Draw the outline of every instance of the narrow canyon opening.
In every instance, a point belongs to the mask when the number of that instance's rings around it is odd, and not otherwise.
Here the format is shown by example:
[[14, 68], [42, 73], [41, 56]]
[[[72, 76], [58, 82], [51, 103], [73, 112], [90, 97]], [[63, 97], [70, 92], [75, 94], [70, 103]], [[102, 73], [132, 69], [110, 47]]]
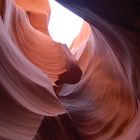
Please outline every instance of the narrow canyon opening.
[[77, 35], [79, 34], [83, 24], [84, 20], [80, 17], [70, 11], [57, 2], [53, 0], [49, 0], [50, 7], [51, 11], [49, 23], [48, 29], [51, 36], [55, 41], [60, 42], [67, 45], [69, 47]]

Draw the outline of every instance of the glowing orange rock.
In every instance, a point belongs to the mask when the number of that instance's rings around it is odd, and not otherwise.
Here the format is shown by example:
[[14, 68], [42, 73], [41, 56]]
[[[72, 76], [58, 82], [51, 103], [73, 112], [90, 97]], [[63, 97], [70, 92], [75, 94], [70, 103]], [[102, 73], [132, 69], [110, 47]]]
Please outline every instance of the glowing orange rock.
[[[0, 2], [0, 84], [0, 139], [25, 140], [29, 140], [33, 139], [37, 140], [50, 139], [67, 139], [100, 140], [133, 140], [138, 138], [140, 122], [139, 117], [139, 101], [138, 101], [140, 85], [140, 67], [139, 62], [136, 62], [140, 55], [139, 48], [135, 46], [126, 39], [121, 30], [107, 23], [93, 13], [91, 15], [94, 21], [94, 26], [90, 26], [88, 23], [84, 22], [81, 32], [75, 39], [69, 49], [63, 44], [53, 41], [48, 32], [47, 26], [49, 21], [50, 11], [48, 0], [6, 0]], [[63, 135], [58, 137], [58, 132]], [[72, 133], [70, 133], [70, 129], [73, 129]], [[132, 47], [136, 49], [133, 52]], [[56, 130], [53, 128], [61, 128]]]

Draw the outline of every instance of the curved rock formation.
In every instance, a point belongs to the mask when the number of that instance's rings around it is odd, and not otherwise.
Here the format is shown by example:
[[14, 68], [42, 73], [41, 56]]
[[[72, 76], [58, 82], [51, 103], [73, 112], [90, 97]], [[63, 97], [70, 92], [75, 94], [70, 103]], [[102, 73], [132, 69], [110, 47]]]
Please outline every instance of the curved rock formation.
[[[47, 0], [15, 0], [2, 0], [0, 3], [0, 87], [0, 139], [5, 140], [54, 140], [139, 140], [140, 113], [139, 113], [140, 65], [138, 61], [140, 56], [139, 44], [134, 43], [134, 38], [126, 31], [108, 23], [90, 11], [86, 11], [91, 21], [92, 19], [92, 26], [85, 21], [80, 33], [75, 39], [69, 49], [63, 44], [53, 41], [49, 34], [47, 27], [49, 21], [50, 11], [49, 4]], [[82, 11], [81, 7], [76, 7], [74, 11]]]

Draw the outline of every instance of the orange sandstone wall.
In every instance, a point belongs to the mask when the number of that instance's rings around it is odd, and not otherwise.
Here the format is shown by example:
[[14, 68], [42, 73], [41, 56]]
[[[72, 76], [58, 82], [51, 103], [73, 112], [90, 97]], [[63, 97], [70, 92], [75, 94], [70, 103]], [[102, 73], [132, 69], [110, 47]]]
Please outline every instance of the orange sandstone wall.
[[50, 13], [49, 4], [47, 0], [6, 0], [0, 2], [0, 84], [0, 139], [9, 140], [65, 140], [139, 140], [139, 136], [140, 116], [139, 112], [140, 66], [139, 61], [140, 51], [138, 46], [126, 38], [128, 33], [104, 21], [99, 17], [93, 13], [90, 15], [95, 23], [91, 26], [85, 21], [79, 34], [75, 39], [69, 49], [63, 44], [53, 41], [49, 34], [47, 27], [49, 21]]

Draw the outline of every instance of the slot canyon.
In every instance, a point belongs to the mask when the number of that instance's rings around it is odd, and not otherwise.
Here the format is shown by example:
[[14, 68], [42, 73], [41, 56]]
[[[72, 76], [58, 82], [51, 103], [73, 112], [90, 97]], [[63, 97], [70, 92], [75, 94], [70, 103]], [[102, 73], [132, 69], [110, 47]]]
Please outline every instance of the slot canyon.
[[48, 0], [0, 0], [0, 140], [140, 140], [140, 62], [140, 0], [55, 0], [59, 3], [83, 19], [83, 23], [80, 31], [74, 39], [69, 47], [65, 44], [61, 42], [54, 41], [50, 34], [48, 27], [51, 14], [51, 8]]

